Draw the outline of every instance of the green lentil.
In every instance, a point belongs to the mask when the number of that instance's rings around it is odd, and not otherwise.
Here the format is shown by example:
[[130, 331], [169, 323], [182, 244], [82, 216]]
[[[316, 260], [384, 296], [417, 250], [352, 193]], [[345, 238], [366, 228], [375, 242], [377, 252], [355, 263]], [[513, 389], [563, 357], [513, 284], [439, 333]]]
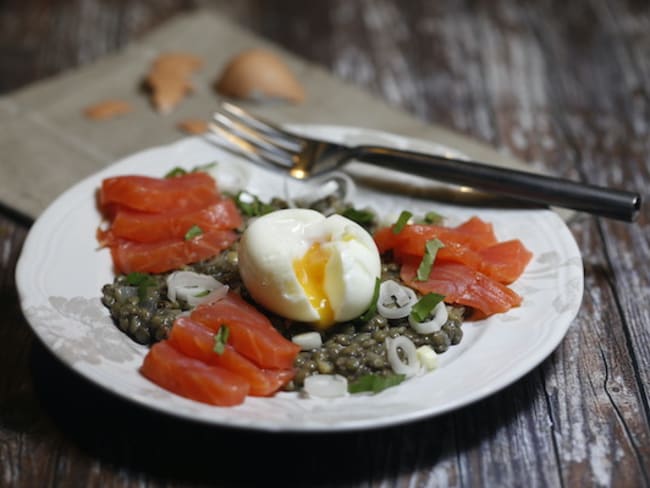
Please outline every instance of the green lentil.
[[[429, 344], [437, 353], [443, 353], [462, 340], [463, 334], [461, 325], [465, 312], [465, 308], [448, 306], [448, 320], [439, 331], [427, 335], [418, 334], [409, 326], [407, 318], [389, 320], [377, 314], [364, 323], [352, 321], [337, 325], [330, 330], [323, 332], [323, 344], [320, 349], [299, 352], [294, 364], [296, 371], [294, 379], [286, 386], [285, 390], [296, 390], [301, 388], [306, 377], [315, 374], [341, 374], [351, 381], [368, 374], [385, 375], [393, 374], [387, 358], [385, 341], [389, 337], [406, 336], [418, 347]], [[112, 284], [103, 285], [101, 301], [109, 310], [116, 325], [134, 340], [142, 344], [150, 344], [166, 338], [176, 317], [190, 307], [181, 300], [172, 303], [167, 297], [166, 280], [167, 274], [153, 275], [154, 285], [142, 288], [130, 285], [125, 275], [116, 276]], [[182, 268], [213, 276], [247, 299], [251, 299], [239, 276], [237, 243], [230, 248], [212, 259]], [[275, 327], [287, 337], [310, 330], [306, 324], [297, 324], [272, 314], [269, 318]], [[326, 214], [343, 212], [350, 207], [342, 205], [339, 197], [328, 197], [310, 205]], [[399, 282], [400, 265], [385, 259], [381, 269], [382, 280], [392, 279]], [[279, 199], [273, 199], [268, 205], [274, 209], [287, 208], [287, 203]], [[376, 225], [374, 221], [365, 226], [370, 232]]]

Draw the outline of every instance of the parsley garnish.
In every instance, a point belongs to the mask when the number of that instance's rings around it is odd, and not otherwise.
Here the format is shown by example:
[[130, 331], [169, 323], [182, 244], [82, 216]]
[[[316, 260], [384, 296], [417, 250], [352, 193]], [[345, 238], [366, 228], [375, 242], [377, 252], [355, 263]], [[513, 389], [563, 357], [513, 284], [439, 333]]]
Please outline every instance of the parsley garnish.
[[197, 166], [188, 171], [180, 167], [175, 167], [165, 174], [164, 178], [171, 178], [185, 175], [189, 173], [194, 173], [202, 171], [207, 171], [213, 168], [217, 165], [217, 162], [213, 162], [206, 164]]
[[264, 203], [256, 196], [246, 192], [239, 192], [235, 198], [235, 202], [240, 211], [245, 215], [251, 217], [260, 216], [269, 213], [275, 209], [272, 205]]
[[377, 306], [377, 302], [379, 295], [380, 285], [381, 283], [379, 278], [376, 278], [373, 294], [370, 305], [367, 311], [358, 318], [363, 322], [368, 322], [372, 318], [373, 318], [376, 313]]
[[203, 230], [197, 225], [193, 225], [186, 233], [184, 237], [185, 240], [190, 240], [202, 234], [203, 234]]
[[340, 214], [343, 216], [361, 225], [367, 224], [371, 224], [374, 220], [375, 216], [373, 212], [368, 210], [359, 210], [352, 207], [348, 207]]
[[144, 300], [146, 298], [147, 290], [148, 288], [157, 286], [157, 280], [151, 275], [147, 273], [137, 272], [133, 272], [126, 275], [126, 281], [128, 285], [135, 286], [138, 288], [138, 296], [140, 300]]
[[205, 172], [217, 166], [217, 162], [212, 162], [204, 165], [200, 165], [195, 167], [190, 170], [191, 173], [201, 172], [201, 171]]
[[413, 307], [411, 312], [411, 316], [418, 322], [423, 322], [426, 318], [430, 316], [435, 307], [444, 299], [444, 296], [436, 293], [430, 293], [423, 296]]
[[400, 214], [396, 222], [393, 226], [392, 231], [395, 234], [399, 234], [412, 216], [413, 215], [411, 212], [404, 210]]
[[424, 281], [428, 280], [438, 250], [444, 247], [444, 244], [439, 239], [435, 238], [426, 242], [425, 247], [425, 253], [417, 270], [417, 281]]
[[213, 351], [219, 355], [222, 355], [225, 350], [225, 348], [229, 335], [229, 328], [225, 325], [221, 325], [214, 337], [214, 344]]
[[441, 222], [444, 218], [443, 216], [434, 211], [430, 211], [424, 215], [424, 221], [429, 224], [437, 224]]
[[368, 374], [360, 377], [348, 385], [348, 389], [349, 393], [356, 393], [370, 391], [368, 392], [377, 393], [393, 386], [400, 384], [407, 376], [403, 374], [392, 374], [384, 376], [382, 375]]
[[165, 174], [164, 178], [168, 178], [167, 179], [185, 175], [187, 172], [186, 170], [180, 167], [175, 167], [167, 173]]

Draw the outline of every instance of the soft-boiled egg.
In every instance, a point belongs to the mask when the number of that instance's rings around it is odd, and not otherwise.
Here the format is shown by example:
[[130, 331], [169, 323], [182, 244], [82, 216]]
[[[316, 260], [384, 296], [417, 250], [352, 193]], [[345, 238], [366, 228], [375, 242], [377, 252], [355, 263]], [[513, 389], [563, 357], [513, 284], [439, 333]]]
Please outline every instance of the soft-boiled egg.
[[297, 321], [312, 323], [321, 330], [336, 323], [356, 318], [368, 309], [373, 296], [376, 280], [380, 276], [381, 264], [378, 250], [371, 236], [358, 224], [338, 214], [327, 217], [316, 211], [305, 209], [288, 209], [270, 213], [253, 220], [242, 236], [239, 249], [239, 264], [242, 280], [255, 301], [278, 315]]

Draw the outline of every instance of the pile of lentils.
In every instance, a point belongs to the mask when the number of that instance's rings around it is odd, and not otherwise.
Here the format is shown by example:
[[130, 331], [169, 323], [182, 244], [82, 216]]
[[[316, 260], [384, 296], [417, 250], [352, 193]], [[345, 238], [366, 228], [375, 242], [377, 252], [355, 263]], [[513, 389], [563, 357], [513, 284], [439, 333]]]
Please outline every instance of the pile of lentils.
[[[323, 345], [317, 349], [300, 352], [295, 361], [296, 376], [284, 389], [291, 391], [302, 389], [305, 377], [314, 374], [339, 374], [351, 381], [370, 374], [388, 376], [393, 374], [387, 358], [385, 339], [405, 335], [418, 347], [428, 345], [438, 354], [444, 353], [449, 347], [460, 343], [463, 333], [461, 326], [465, 312], [463, 307], [448, 306], [448, 320], [439, 331], [429, 334], [418, 334], [408, 323], [408, 318], [389, 320], [378, 314], [363, 323], [359, 320], [339, 324], [322, 333]], [[136, 276], [128, 275], [117, 275], [112, 284], [106, 284], [102, 289], [102, 302], [109, 310], [114, 323], [133, 340], [141, 344], [150, 345], [166, 338], [176, 317], [190, 308], [182, 299], [172, 303], [167, 296], [166, 280], [169, 273], [164, 274]], [[238, 269], [237, 243], [212, 259], [184, 267], [181, 269], [210, 275], [240, 294], [245, 299], [252, 301], [241, 281]], [[338, 213], [351, 217], [360, 213], [331, 196], [307, 206], [325, 214]], [[294, 335], [311, 329], [305, 324], [294, 323], [271, 313], [266, 313], [270, 320], [283, 335], [289, 339]], [[400, 282], [398, 264], [387, 262], [382, 265], [382, 280], [391, 279]], [[268, 204], [263, 204], [265, 212], [286, 208], [286, 202], [275, 198]], [[365, 218], [357, 222], [372, 233], [375, 225], [374, 219]], [[244, 222], [255, 216], [243, 211]]]
[[[139, 344], [149, 345], [162, 340], [167, 337], [174, 321], [181, 313], [190, 309], [187, 303], [180, 299], [175, 303], [168, 299], [166, 280], [170, 273], [145, 275], [138, 280], [134, 280], [134, 274], [116, 276], [113, 282], [102, 287], [102, 302], [109, 310], [114, 323], [133, 340]], [[212, 276], [220, 282], [229, 284], [231, 290], [238, 291], [240, 286], [237, 255], [237, 244], [211, 259], [185, 267], [182, 269]]]
[[[389, 320], [378, 314], [366, 322], [358, 321], [338, 324], [331, 329], [322, 333], [323, 343], [320, 348], [299, 353], [295, 363], [296, 375], [291, 383], [286, 386], [286, 390], [300, 390], [306, 377], [313, 374], [338, 374], [344, 376], [351, 382], [369, 374], [385, 376], [390, 376], [394, 374], [388, 361], [385, 342], [387, 337], [407, 336], [417, 347], [428, 345], [438, 354], [446, 352], [451, 346], [459, 344], [463, 336], [462, 323], [466, 308], [447, 305], [448, 319], [439, 331], [428, 334], [419, 334], [408, 324], [408, 318], [394, 319]], [[395, 264], [383, 264], [383, 279], [399, 279], [394, 274]]]

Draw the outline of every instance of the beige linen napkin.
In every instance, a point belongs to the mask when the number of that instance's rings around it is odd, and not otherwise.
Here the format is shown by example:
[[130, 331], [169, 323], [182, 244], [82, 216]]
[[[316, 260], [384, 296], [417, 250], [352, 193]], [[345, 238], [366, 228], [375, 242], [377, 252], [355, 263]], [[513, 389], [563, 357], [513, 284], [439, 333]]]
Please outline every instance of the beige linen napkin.
[[[296, 123], [336, 124], [378, 129], [419, 138], [453, 147], [473, 158], [503, 166], [526, 168], [523, 164], [471, 139], [419, 121], [331, 75], [321, 68], [301, 60], [210, 11], [199, 12], [177, 17], [146, 37], [122, 50], [95, 63], [32, 85], [0, 99], [0, 203], [32, 217], [38, 216], [56, 196], [81, 179], [125, 155], [153, 146], [169, 143], [184, 137], [175, 127], [177, 122], [188, 117], [209, 117], [210, 108], [217, 106], [219, 100], [211, 85], [227, 61], [245, 48], [262, 47], [276, 51], [287, 61], [307, 91], [307, 101], [299, 105], [279, 104], [251, 105], [255, 112], [277, 121]], [[152, 60], [160, 53], [171, 50], [190, 52], [204, 58], [205, 66], [193, 78], [196, 89], [172, 114], [161, 115], [153, 110], [140, 86]], [[94, 122], [84, 118], [83, 108], [108, 98], [124, 99], [135, 108], [131, 113], [108, 121]]]

